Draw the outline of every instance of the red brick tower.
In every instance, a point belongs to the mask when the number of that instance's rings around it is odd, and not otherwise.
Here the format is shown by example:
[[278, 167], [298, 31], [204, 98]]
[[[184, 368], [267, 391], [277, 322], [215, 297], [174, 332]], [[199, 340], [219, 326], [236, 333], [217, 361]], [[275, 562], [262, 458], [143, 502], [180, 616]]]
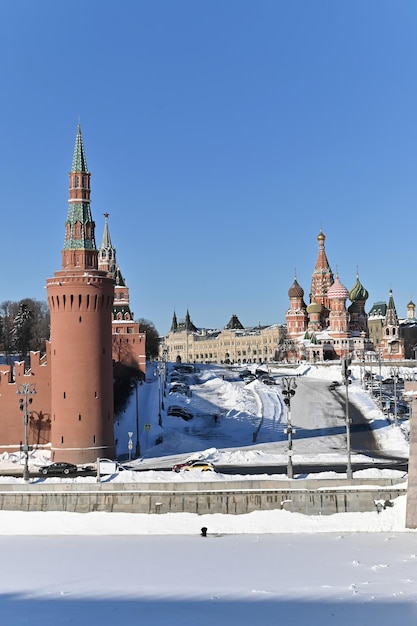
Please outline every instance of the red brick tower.
[[51, 460], [79, 463], [93, 462], [99, 457], [114, 457], [114, 429], [112, 351], [112, 318], [114, 282], [105, 271], [98, 271], [98, 252], [96, 248], [94, 231], [95, 227], [90, 208], [90, 177], [85, 156], [80, 126], [78, 127], [69, 185], [69, 204], [62, 261], [62, 269], [47, 280], [47, 295], [51, 318]]

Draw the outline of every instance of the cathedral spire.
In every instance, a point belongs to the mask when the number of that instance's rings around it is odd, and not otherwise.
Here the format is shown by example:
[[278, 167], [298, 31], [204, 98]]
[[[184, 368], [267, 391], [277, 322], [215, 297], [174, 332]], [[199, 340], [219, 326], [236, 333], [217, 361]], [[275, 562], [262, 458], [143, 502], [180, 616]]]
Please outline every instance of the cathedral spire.
[[102, 240], [98, 255], [98, 270], [104, 271], [113, 276], [115, 275], [117, 267], [116, 258], [116, 249], [112, 244], [109, 230], [108, 221], [109, 215], [108, 213], [104, 213], [105, 222]]
[[69, 200], [68, 213], [65, 228], [65, 235], [64, 248], [62, 252], [62, 269], [68, 269], [97, 269], [97, 252], [94, 233], [95, 227], [90, 208], [90, 175], [87, 166], [80, 125], [78, 126], [71, 170], [69, 174]]
[[392, 326], [394, 327], [398, 326], [398, 318], [394, 301], [392, 289], [390, 289], [389, 295], [389, 299], [387, 308], [386, 317], [386, 326]]
[[325, 236], [321, 229], [317, 238], [319, 245], [318, 255], [312, 277], [310, 300], [312, 302], [316, 302], [328, 308], [329, 302], [327, 295], [327, 291], [334, 281], [334, 278], [326, 255], [325, 246]]

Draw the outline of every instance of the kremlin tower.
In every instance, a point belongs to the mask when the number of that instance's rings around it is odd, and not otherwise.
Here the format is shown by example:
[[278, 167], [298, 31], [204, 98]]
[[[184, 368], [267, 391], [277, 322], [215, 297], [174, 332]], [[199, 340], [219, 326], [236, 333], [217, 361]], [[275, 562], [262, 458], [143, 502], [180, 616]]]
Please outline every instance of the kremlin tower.
[[106, 269], [98, 270], [98, 252], [95, 241], [95, 227], [90, 208], [90, 175], [87, 166], [80, 126], [78, 126], [72, 166], [69, 176], [69, 203], [62, 254], [62, 268], [46, 281], [47, 295], [51, 318], [51, 460], [81, 464], [96, 461], [98, 457], [114, 457], [114, 433], [112, 338], [112, 318], [114, 291], [114, 280]]

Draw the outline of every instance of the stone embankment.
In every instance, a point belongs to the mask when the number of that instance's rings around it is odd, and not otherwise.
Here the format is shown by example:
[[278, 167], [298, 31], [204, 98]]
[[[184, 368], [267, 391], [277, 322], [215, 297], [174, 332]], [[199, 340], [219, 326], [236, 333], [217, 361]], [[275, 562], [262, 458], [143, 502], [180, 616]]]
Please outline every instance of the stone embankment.
[[327, 515], [343, 512], [364, 512], [391, 506], [397, 497], [407, 493], [406, 482], [398, 484], [394, 479], [363, 479], [348, 481], [340, 479], [294, 480], [254, 480], [218, 482], [178, 483], [121, 483], [117, 482], [95, 483], [50, 483], [8, 484], [0, 485], [0, 510], [41, 511], [60, 511], [84, 513], [97, 511], [160, 514], [178, 512], [185, 512], [201, 514], [219, 513], [226, 514], [244, 514], [256, 511], [281, 509], [311, 515]]

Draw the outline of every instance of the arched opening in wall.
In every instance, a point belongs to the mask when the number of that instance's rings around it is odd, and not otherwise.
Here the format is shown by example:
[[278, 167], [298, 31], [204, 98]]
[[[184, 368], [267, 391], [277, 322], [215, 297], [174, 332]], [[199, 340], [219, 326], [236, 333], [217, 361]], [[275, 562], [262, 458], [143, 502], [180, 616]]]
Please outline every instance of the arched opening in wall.
[[95, 295], [94, 298], [94, 309], [96, 312], [97, 308], [97, 297], [99, 296]]
[[61, 444], [64, 444], [64, 438], [62, 435], [61, 440]]
[[93, 438], [93, 442], [95, 445], [96, 441], [96, 437], [94, 434]]
[[59, 308], [59, 295], [56, 296], [56, 302], [58, 310]]
[[91, 295], [87, 294], [86, 299], [86, 307], [88, 311], [90, 307], [90, 296]]
[[63, 394], [63, 398], [66, 399], [66, 393], [64, 390]]
[[73, 309], [74, 297], [72, 293], [70, 296], [70, 306], [71, 310]]
[[83, 322], [82, 321], [82, 317], [80, 315], [79, 319], [79, 323]]
[[82, 296], [80, 293], [78, 296], [78, 305], [79, 309], [81, 309], [82, 303]]
[[63, 294], [63, 307], [65, 311], [66, 305], [66, 296], [67, 295]]
[[81, 415], [80, 413], [78, 417], [79, 421], [81, 421], [82, 417], [81, 419]]

